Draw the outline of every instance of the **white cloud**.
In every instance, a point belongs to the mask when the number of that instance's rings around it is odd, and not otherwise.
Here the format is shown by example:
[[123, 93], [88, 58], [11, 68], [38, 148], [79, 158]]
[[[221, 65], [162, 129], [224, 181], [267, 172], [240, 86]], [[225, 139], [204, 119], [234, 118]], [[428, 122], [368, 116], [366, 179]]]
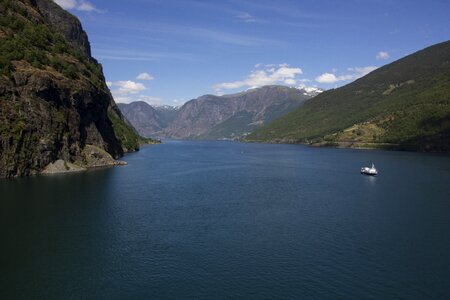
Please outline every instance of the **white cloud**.
[[323, 74], [315, 78], [316, 81], [320, 83], [330, 84], [333, 83], [337, 82], [340, 80], [335, 74], [331, 73], [323, 73]]
[[373, 71], [377, 69], [379, 67], [373, 66], [367, 66], [365, 67], [360, 67], [348, 68], [348, 72], [349, 71], [357, 73], [354, 75], [356, 79], [357, 78], [364, 76]]
[[240, 21], [250, 23], [256, 22], [256, 18], [250, 14], [246, 12], [243, 12], [238, 14], [234, 17]]
[[[153, 106], [159, 106], [163, 105], [164, 100], [161, 98], [140, 93], [148, 89], [143, 83], [136, 82], [131, 80], [125, 80], [123, 81], [117, 81], [113, 82], [109, 81], [106, 82], [108, 86], [111, 90], [115, 102], [120, 103], [129, 103], [137, 101], [143, 101]], [[142, 73], [149, 76], [153, 78], [152, 76], [147, 73]]]
[[381, 51], [376, 54], [376, 59], [379, 60], [386, 60], [390, 58], [390, 54], [388, 52], [384, 51]]
[[374, 66], [367, 66], [365, 67], [358, 67], [348, 68], [347, 70], [352, 73], [348, 74], [345, 74], [337, 76], [335, 74], [326, 72], [316, 77], [314, 81], [325, 84], [330, 84], [335, 83], [341, 81], [355, 80], [356, 79], [366, 75], [376, 69], [378, 68]]
[[284, 79], [284, 83], [288, 85], [294, 85], [296, 84], [296, 80], [289, 78], [285, 80]]
[[141, 73], [135, 78], [138, 80], [153, 80], [154, 78], [153, 76], [146, 72], [142, 73]]
[[84, 0], [54, 0], [57, 4], [61, 6], [62, 8], [70, 10], [73, 9], [80, 11], [87, 11], [85, 12], [97, 11], [98, 13], [98, 10], [93, 4], [88, 1]]
[[254, 70], [243, 80], [231, 82], [226, 82], [217, 84], [213, 86], [213, 87], [218, 94], [222, 93], [222, 90], [227, 89], [236, 89], [245, 87], [249, 88], [253, 88], [260, 87], [266, 85], [278, 84], [282, 83], [291, 85], [296, 83], [296, 76], [303, 73], [301, 68], [290, 67], [286, 64], [282, 64], [277, 67], [273, 67], [276, 65], [266, 65], [264, 69]]
[[77, 10], [81, 11], [85, 11], [89, 12], [92, 11], [96, 11], [96, 9], [94, 5], [87, 1], [80, 1], [78, 6], [77, 9]]
[[179, 107], [183, 105], [186, 101], [186, 99], [184, 98], [180, 98], [178, 99], [174, 99], [172, 100], [173, 104], [175, 107]]
[[125, 81], [120, 81], [114, 82], [112, 86], [114, 86], [118, 87], [118, 89], [111, 92], [116, 95], [121, 95], [136, 94], [146, 89], [145, 85], [129, 80]]
[[60, 6], [65, 9], [72, 9], [76, 7], [77, 5], [77, 1], [75, 0], [54, 0], [54, 2], [58, 4]]
[[159, 97], [148, 96], [144, 95], [139, 95], [139, 96], [136, 101], [142, 101], [146, 102], [151, 105], [154, 106], [159, 106], [163, 105], [163, 99]]
[[127, 96], [125, 96], [113, 95], [114, 101], [117, 103], [130, 103], [134, 101], [133, 99]]

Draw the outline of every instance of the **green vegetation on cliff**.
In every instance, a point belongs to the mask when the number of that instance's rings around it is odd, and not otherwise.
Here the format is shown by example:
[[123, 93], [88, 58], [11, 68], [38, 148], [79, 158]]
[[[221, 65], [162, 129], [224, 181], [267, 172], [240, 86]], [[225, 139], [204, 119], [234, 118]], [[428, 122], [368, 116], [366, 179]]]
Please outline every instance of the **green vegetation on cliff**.
[[156, 144], [161, 142], [150, 138], [141, 137], [131, 125], [128, 125], [126, 119], [124, 123], [124, 121], [120, 111], [117, 107], [110, 107], [108, 111], [108, 115], [112, 123], [115, 132], [117, 136], [121, 142], [122, 147], [126, 152], [130, 152], [139, 150], [140, 145], [145, 144]]
[[0, 36], [1, 40], [0, 49], [0, 75], [12, 76], [14, 69], [14, 62], [20, 61], [28, 63], [32, 69], [33, 68], [44, 70], [53, 70], [60, 73], [66, 77], [72, 79], [77, 79], [83, 76], [95, 84], [104, 88], [104, 80], [101, 67], [95, 60], [88, 56], [79, 49], [72, 46], [63, 35], [42, 20], [37, 12], [30, 7], [27, 1], [0, 0], [0, 11], [2, 15], [0, 18]]
[[259, 141], [322, 144], [336, 146], [373, 147], [425, 151], [450, 151], [450, 40], [430, 47], [382, 67], [346, 86], [325, 92], [308, 101], [301, 107], [248, 136], [247, 141]]
[[[88, 144], [104, 150], [117, 159], [125, 152], [138, 150], [143, 141], [118, 111], [105, 81], [101, 65], [90, 54], [89, 41], [77, 18], [61, 8], [51, 0], [0, 0], [0, 177], [20, 176], [40, 173], [47, 165], [61, 159], [69, 163], [84, 161], [84, 149]], [[115, 109], [116, 113], [108, 113]]]

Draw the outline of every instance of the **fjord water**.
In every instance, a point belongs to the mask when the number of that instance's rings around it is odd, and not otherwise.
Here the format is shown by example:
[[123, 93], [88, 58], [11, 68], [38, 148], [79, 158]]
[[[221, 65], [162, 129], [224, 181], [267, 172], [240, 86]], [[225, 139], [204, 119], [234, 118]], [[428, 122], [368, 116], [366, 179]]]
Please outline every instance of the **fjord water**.
[[[21, 298], [58, 299], [143, 299], [184, 298], [305, 299], [314, 298], [349, 299], [442, 299], [450, 297], [450, 160], [449, 156], [399, 152], [319, 148], [291, 145], [247, 144], [231, 142], [191, 142], [169, 141], [160, 145], [144, 147], [141, 151], [124, 157], [129, 166], [104, 169], [63, 176], [46, 176], [0, 181], [1, 235], [0, 298], [5, 299]], [[359, 168], [374, 162], [380, 173], [377, 178], [360, 175]]]

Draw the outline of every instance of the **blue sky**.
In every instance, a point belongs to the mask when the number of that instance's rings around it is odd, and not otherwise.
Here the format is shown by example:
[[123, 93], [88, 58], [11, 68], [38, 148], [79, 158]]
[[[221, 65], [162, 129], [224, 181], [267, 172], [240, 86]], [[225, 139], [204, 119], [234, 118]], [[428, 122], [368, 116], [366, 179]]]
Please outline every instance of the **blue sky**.
[[105, 75], [116, 102], [146, 101], [152, 104], [178, 105], [204, 94], [223, 94], [232, 93], [267, 84], [280, 84], [298, 87], [319, 87], [327, 89], [342, 86], [378, 67], [398, 59], [430, 45], [450, 39], [450, 1], [444, 0], [413, 1], [393, 0], [230, 0], [215, 1], [185, 0], [129, 0], [125, 1], [77, 0], [54, 0], [64, 8], [79, 17], [89, 36], [93, 55], [103, 66]]

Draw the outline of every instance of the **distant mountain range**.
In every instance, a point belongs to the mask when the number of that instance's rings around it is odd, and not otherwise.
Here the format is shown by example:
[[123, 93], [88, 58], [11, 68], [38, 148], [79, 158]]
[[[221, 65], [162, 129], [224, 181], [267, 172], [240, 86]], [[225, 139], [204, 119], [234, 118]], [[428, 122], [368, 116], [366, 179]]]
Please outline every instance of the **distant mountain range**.
[[351, 147], [385, 148], [424, 151], [450, 151], [450, 40], [417, 52], [392, 63], [384, 66], [349, 84], [337, 89], [329, 90], [306, 102], [300, 107], [268, 125], [254, 132], [245, 139], [252, 141], [302, 143]]
[[170, 125], [178, 114], [179, 109], [171, 106], [152, 106], [145, 102], [141, 101], [137, 101], [129, 104], [118, 103], [118, 106], [124, 115], [141, 135], [149, 137], [157, 135], [161, 137], [162, 131]]
[[184, 139], [236, 139], [241, 137], [293, 110], [299, 106], [305, 101], [319, 94], [323, 90], [314, 88], [300, 89], [273, 85], [253, 89], [240, 93], [220, 96], [210, 95], [205, 95], [187, 102], [183, 106], [176, 108], [168, 106], [158, 107], [153, 107], [144, 102], [133, 102], [129, 104], [118, 104], [120, 110], [141, 135], [149, 137]]

